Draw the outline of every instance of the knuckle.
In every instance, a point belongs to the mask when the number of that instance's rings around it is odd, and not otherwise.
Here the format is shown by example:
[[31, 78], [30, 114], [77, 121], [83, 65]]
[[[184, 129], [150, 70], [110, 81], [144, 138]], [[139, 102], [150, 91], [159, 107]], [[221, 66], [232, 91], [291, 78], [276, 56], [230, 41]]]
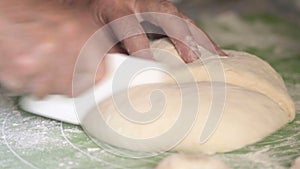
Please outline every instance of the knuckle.
[[164, 12], [172, 14], [177, 14], [179, 12], [177, 8], [174, 4], [170, 2], [165, 0], [161, 0], [159, 3], [160, 7], [160, 9], [163, 13]]

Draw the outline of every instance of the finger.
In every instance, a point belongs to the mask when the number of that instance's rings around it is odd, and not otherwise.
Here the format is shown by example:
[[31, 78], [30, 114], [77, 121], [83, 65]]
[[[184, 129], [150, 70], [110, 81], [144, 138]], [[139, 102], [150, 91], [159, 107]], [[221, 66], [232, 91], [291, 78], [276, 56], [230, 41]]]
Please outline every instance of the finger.
[[196, 53], [195, 47], [196, 43], [196, 42], [193, 41], [193, 37], [187, 26], [187, 25], [184, 20], [175, 15], [163, 15], [165, 16], [159, 18], [159, 23], [160, 25], [166, 33], [174, 45], [175, 45], [176, 49], [184, 61], [188, 63], [197, 60], [201, 55], [201, 53]]
[[128, 53], [133, 56], [146, 59], [153, 59], [153, 57], [151, 51], [149, 50], [150, 48], [149, 42], [147, 36], [144, 34], [140, 35], [138, 35], [127, 38], [123, 40], [123, 43], [125, 47], [126, 48]]
[[[186, 14], [180, 13], [180, 16], [187, 21], [189, 29], [191, 32], [193, 36], [197, 43], [205, 48], [211, 52], [211, 53], [220, 55], [221, 56], [226, 56], [227, 54], [220, 49], [215, 43], [207, 34], [207, 33], [203, 31], [199, 28], [197, 26], [194, 21], [185, 15]], [[204, 36], [199, 36], [199, 32]]]
[[189, 46], [188, 47], [186, 43], [182, 42], [182, 41], [175, 38], [170, 38], [171, 41], [174, 45], [178, 53], [184, 61], [184, 62], [189, 63], [190, 63], [198, 59], [201, 55], [199, 52], [198, 54], [194, 52], [193, 51]]
[[[27, 86], [27, 91], [32, 94], [41, 99], [42, 98], [46, 96], [48, 94], [54, 94], [59, 93], [56, 89], [53, 84], [54, 84], [55, 77], [51, 77], [49, 73], [45, 73], [41, 75], [38, 75], [31, 80], [29, 85], [28, 83]], [[61, 84], [62, 86], [62, 83]]]
[[95, 80], [96, 84], [97, 82], [101, 81], [101, 80], [104, 76], [106, 72], [106, 60], [105, 59], [99, 64], [96, 74]]
[[120, 53], [127, 54], [127, 51], [122, 47], [120, 43], [119, 43], [115, 45], [107, 52], [110, 53]]
[[[196, 48], [194, 47], [197, 43], [193, 42], [193, 38], [188, 28], [182, 19], [177, 17], [178, 16], [172, 16], [170, 17], [174, 19], [171, 19], [168, 25], [166, 22], [162, 22], [161, 24], [165, 31], [176, 48], [176, 49], [184, 61], [187, 63], [193, 62], [201, 57], [201, 53], [196, 53]], [[174, 29], [174, 25], [176, 25], [175, 27]]]
[[27, 87], [28, 82], [32, 79], [32, 77], [35, 73], [36, 67], [32, 59], [27, 59], [26, 55], [22, 55], [22, 57], [15, 59], [13, 58], [15, 58], [12, 54], [11, 57], [12, 59], [7, 62], [7, 61], [3, 64], [1, 65], [0, 78], [0, 82], [4, 88], [10, 92], [14, 95], [20, 95], [28, 92]]
[[140, 23], [134, 14], [130, 14], [123, 17], [120, 17], [116, 19], [114, 17], [110, 19], [115, 20], [109, 24], [118, 40], [122, 42], [128, 54], [143, 58], [150, 59], [154, 58], [153, 57], [150, 51], [150, 46], [149, 41]]
[[142, 4], [138, 4], [140, 5], [138, 9], [142, 12], [153, 11], [158, 13], [151, 13], [141, 14], [141, 17], [145, 20], [150, 22], [156, 25], [161, 27], [172, 42], [175, 45], [176, 49], [181, 56], [184, 61], [187, 62], [191, 62], [199, 58], [200, 54], [192, 51], [191, 44], [192, 35], [188, 28], [185, 20], [179, 17], [179, 12], [177, 8], [171, 3], [167, 1], [163, 1], [160, 3], [153, 3], [147, 6], [143, 6]]

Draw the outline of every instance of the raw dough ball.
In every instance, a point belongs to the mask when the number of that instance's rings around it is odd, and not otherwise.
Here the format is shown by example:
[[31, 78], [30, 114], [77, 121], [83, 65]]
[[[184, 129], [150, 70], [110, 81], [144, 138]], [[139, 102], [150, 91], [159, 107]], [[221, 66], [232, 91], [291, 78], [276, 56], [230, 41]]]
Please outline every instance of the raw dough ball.
[[[163, 111], [158, 119], [150, 123], [142, 124], [126, 119], [114, 105], [114, 99], [109, 99], [100, 105], [101, 117], [97, 110], [91, 111], [82, 123], [89, 123], [89, 128], [85, 128], [91, 133], [96, 134], [94, 137], [116, 146], [139, 151], [163, 151], [171, 149], [179, 151], [188, 151], [210, 153], [231, 151], [256, 142], [278, 129], [289, 121], [288, 115], [273, 101], [264, 95], [242, 88], [228, 84], [226, 87], [226, 97], [224, 111], [223, 115], [218, 127], [208, 141], [200, 145], [200, 136], [206, 120], [209, 114], [212, 104], [212, 85], [208, 82], [197, 82], [199, 93], [194, 91], [192, 84], [186, 84], [181, 89], [176, 85], [169, 84], [147, 85], [133, 88], [129, 90], [130, 101], [140, 112], [146, 112], [151, 108], [151, 104], [148, 98], [154, 90], [159, 90], [163, 93], [165, 97], [153, 97], [152, 104], [154, 105], [165, 101]], [[120, 107], [131, 107], [126, 101], [127, 97], [127, 92], [117, 94], [116, 98], [120, 99], [119, 104]], [[180, 90], [183, 90], [188, 96], [182, 105]], [[176, 127], [168, 136], [159, 136], [170, 130]], [[215, 84], [216, 91], [224, 87], [220, 84]], [[199, 109], [198, 114], [194, 118], [193, 113], [196, 107]], [[200, 98], [199, 103], [195, 103], [196, 98]], [[185, 110], [181, 113], [182, 106]], [[186, 125], [190, 128], [185, 130]], [[177, 121], [182, 119], [182, 123]], [[103, 117], [104, 122], [100, 121]], [[105, 123], [110, 125], [106, 127]], [[149, 138], [158, 138], [152, 140]], [[181, 119], [178, 115], [182, 115]], [[116, 133], [120, 135], [113, 135]]]
[[229, 169], [223, 162], [216, 158], [205, 155], [197, 154], [174, 154], [169, 156], [163, 160], [157, 165], [155, 169]]
[[[228, 55], [228, 57], [210, 56], [207, 55], [207, 51], [199, 51], [202, 53], [201, 60], [194, 62], [189, 64], [188, 66], [193, 74], [196, 81], [220, 81], [216, 78], [211, 80], [211, 74], [223, 73], [223, 72], [213, 72], [218, 71], [219, 61], [221, 61], [223, 69], [225, 77], [226, 84], [232, 84], [261, 93], [267, 96], [271, 99], [275, 101], [290, 116], [290, 119], [293, 119], [295, 114], [295, 108], [292, 100], [288, 93], [286, 88], [284, 82], [281, 77], [268, 63], [256, 56], [244, 52], [228, 50], [224, 50]], [[171, 59], [174, 58], [180, 58], [176, 51], [175, 47], [171, 45], [169, 41], [165, 39], [161, 39], [153, 42], [151, 47], [160, 50], [154, 50], [154, 56], [156, 60], [173, 65], [176, 64], [180, 65], [175, 69], [173, 73], [177, 75], [178, 79], [182, 82], [187, 81], [184, 76], [184, 74], [180, 74], [184, 68], [179, 68], [183, 66], [182, 65], [183, 61], [178, 59]], [[201, 61], [207, 62], [205, 65], [201, 64]]]
[[[116, 146], [139, 151], [164, 151], [168, 150], [210, 153], [231, 151], [259, 141], [275, 131], [293, 119], [295, 115], [294, 105], [281, 78], [268, 64], [257, 57], [243, 52], [227, 51], [229, 57], [210, 56], [209, 52], [200, 48], [205, 65], [198, 61], [184, 66], [172, 44], [165, 40], [160, 40], [153, 43], [152, 47], [167, 50], [169, 54], [156, 50], [154, 53], [157, 60], [164, 62], [175, 61], [170, 63], [174, 68], [169, 71], [176, 76], [177, 84], [170, 78], [163, 81], [159, 84], [152, 84], [135, 87], [123, 92], [119, 93], [114, 97], [107, 100], [99, 105], [99, 109], [92, 110], [82, 122], [84, 126], [89, 126], [86, 131], [98, 139]], [[200, 137], [205, 126], [217, 127], [205, 143], [200, 143]], [[218, 123], [206, 125], [207, 117], [217, 117], [221, 114]], [[191, 72], [194, 81], [184, 73], [188, 68]], [[218, 78], [219, 74], [225, 74], [225, 84], [222, 78]], [[221, 63], [224, 71], [218, 72]], [[211, 79], [212, 75], [217, 76], [215, 79]]]

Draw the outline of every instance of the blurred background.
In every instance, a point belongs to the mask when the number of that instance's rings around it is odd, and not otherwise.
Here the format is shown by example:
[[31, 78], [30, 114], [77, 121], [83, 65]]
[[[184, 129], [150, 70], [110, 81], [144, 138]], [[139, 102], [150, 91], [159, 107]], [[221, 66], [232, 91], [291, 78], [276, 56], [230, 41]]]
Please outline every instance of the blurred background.
[[272, 64], [287, 80], [291, 73], [295, 73], [299, 75], [300, 71], [300, 41], [300, 0], [230, 0], [173, 0], [177, 7], [190, 17], [196, 21], [199, 26], [207, 32], [218, 45], [225, 49], [232, 49], [246, 51], [258, 55]]

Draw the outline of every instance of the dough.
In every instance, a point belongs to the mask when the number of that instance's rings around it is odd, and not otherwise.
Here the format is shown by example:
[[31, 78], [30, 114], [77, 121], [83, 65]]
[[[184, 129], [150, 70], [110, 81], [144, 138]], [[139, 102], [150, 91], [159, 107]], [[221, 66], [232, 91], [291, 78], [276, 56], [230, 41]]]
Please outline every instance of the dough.
[[[228, 57], [211, 56], [208, 52], [200, 47], [201, 57], [205, 62], [196, 62], [185, 65], [179, 57], [171, 43], [164, 39], [153, 42], [152, 47], [164, 50], [153, 49], [156, 60], [170, 64], [170, 73], [176, 77], [163, 79], [162, 83], [145, 85], [131, 88], [127, 91], [122, 92], [100, 104], [98, 109], [92, 110], [85, 118], [82, 123], [85, 128], [93, 137], [115, 146], [138, 151], [164, 151], [171, 150], [175, 151], [212, 153], [231, 151], [259, 141], [280, 128], [294, 118], [295, 114], [294, 105], [280, 76], [267, 63], [255, 56], [243, 52], [227, 51]], [[206, 126], [211, 126], [213, 130], [205, 139], [200, 141], [200, 136], [207, 131]], [[214, 123], [206, 124], [208, 117], [215, 117]], [[138, 118], [134, 119], [128, 118], [128, 115]], [[223, 71], [220, 72], [220, 64]]]
[[[280, 105], [280, 107], [286, 111], [290, 117], [290, 119], [293, 119], [295, 114], [295, 108], [285, 86], [284, 82], [281, 77], [269, 64], [258, 57], [244, 52], [235, 51], [229, 50], [225, 50], [229, 57], [219, 57], [217, 56], [207, 57], [207, 59], [205, 55], [203, 61], [208, 60], [210, 61], [203, 66], [200, 61], [192, 63], [188, 65], [197, 81], [209, 81], [211, 80], [208, 73], [205, 69], [211, 70], [210, 73], [215, 73], [211, 71], [216, 70], [218, 60], [221, 59], [222, 64], [224, 72], [226, 79], [226, 83], [235, 85], [251, 90], [259, 92], [267, 96], [273, 100]], [[176, 60], [178, 65], [179, 59], [173, 59], [171, 58], [175, 56], [179, 58], [179, 57], [174, 46], [170, 44], [170, 42], [165, 39], [160, 40], [156, 41], [152, 44], [152, 48], [157, 48], [166, 50], [169, 54], [160, 50], [154, 53], [155, 59], [161, 62], [168, 63], [173, 60], [172, 64], [174, 65]], [[178, 75], [180, 76], [181, 69], [175, 69]], [[185, 81], [185, 77], [178, 77], [181, 81]], [[180, 59], [181, 63], [184, 62]]]
[[199, 154], [182, 154], [178, 153], [180, 154], [173, 154], [169, 156], [163, 160], [157, 165], [155, 169], [229, 169], [223, 162], [216, 158], [205, 155]]
[[294, 160], [290, 169], [299, 169], [300, 167], [300, 156], [298, 157]]

